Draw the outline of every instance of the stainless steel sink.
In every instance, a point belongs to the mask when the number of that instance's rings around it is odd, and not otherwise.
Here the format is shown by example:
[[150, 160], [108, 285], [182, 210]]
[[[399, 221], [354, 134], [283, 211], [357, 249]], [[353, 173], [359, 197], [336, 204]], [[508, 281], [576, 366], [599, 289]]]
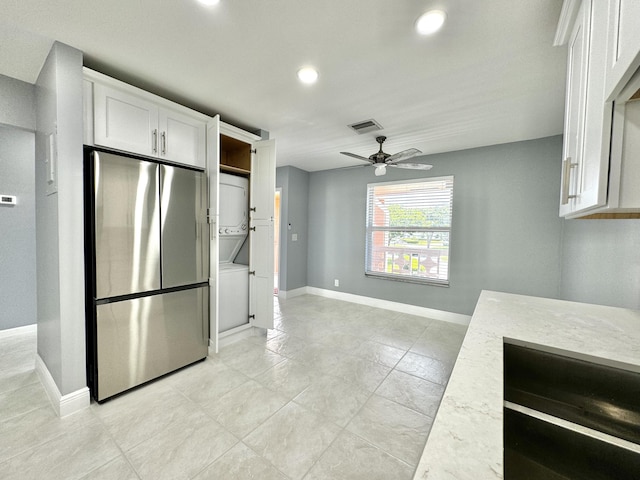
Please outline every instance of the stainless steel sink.
[[505, 342], [504, 347], [504, 456], [506, 480], [569, 479], [591, 480], [640, 479], [640, 374], [627, 368], [618, 368], [601, 363]]

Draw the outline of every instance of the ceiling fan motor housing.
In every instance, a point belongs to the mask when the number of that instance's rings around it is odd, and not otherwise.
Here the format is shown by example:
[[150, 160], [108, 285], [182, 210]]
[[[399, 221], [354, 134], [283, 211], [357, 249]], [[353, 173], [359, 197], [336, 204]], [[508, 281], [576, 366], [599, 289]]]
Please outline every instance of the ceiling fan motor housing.
[[376, 139], [380, 146], [379, 151], [369, 156], [369, 159], [375, 164], [385, 164], [387, 158], [391, 155], [382, 151], [382, 144], [386, 141], [386, 136], [377, 136]]

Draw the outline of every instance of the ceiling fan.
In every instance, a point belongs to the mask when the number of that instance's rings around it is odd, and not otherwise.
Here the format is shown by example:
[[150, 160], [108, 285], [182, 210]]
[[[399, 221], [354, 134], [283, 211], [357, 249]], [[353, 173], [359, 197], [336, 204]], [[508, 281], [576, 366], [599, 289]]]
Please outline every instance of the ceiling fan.
[[401, 151], [392, 155], [382, 151], [382, 145], [387, 138], [384, 136], [378, 136], [376, 139], [380, 146], [379, 151], [371, 155], [367, 158], [359, 155], [348, 152], [340, 152], [340, 153], [357, 159], [366, 161], [375, 167], [375, 175], [380, 176], [385, 175], [387, 166], [410, 169], [425, 170], [431, 169], [432, 165], [417, 163], [398, 163], [413, 157], [418, 154], [422, 153], [420, 150], [413, 148]]

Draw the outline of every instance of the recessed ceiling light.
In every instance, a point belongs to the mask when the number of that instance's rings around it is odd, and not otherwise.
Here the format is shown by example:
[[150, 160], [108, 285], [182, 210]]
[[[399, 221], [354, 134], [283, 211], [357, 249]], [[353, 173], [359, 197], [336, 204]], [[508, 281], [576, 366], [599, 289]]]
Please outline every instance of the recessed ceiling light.
[[297, 71], [297, 75], [299, 79], [302, 83], [308, 84], [312, 84], [316, 82], [318, 77], [318, 72], [312, 67], [304, 67]]
[[415, 27], [418, 33], [422, 35], [429, 35], [434, 33], [440, 29], [443, 25], [445, 21], [446, 17], [446, 12], [439, 10], [433, 10], [427, 12], [420, 16], [416, 22]]
[[213, 6], [218, 4], [220, 0], [198, 0], [198, 2], [206, 6]]

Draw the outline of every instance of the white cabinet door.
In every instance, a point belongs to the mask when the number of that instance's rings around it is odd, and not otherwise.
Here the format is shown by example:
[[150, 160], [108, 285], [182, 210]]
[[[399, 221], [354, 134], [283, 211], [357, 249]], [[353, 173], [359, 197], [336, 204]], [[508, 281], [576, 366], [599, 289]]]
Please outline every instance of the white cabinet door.
[[611, 103], [605, 101], [605, 76], [607, 52], [607, 3], [596, 0], [582, 0], [568, 46], [568, 60], [565, 129], [560, 211], [561, 216], [569, 217], [587, 214], [592, 210], [606, 204], [609, 166], [609, 151], [611, 127]]
[[111, 87], [95, 82], [93, 91], [94, 99], [94, 143], [98, 145], [148, 156], [156, 156], [157, 152], [158, 124], [158, 107], [154, 103]]
[[609, 0], [609, 28], [608, 51], [608, 69], [606, 73], [606, 92], [609, 100], [614, 100], [635, 72], [640, 66], [640, 0]]
[[275, 140], [267, 140], [253, 143], [256, 151], [252, 158], [250, 189], [251, 220], [250, 225], [250, 273], [250, 313], [253, 317], [252, 326], [273, 329], [274, 262], [274, 212], [275, 190], [275, 167], [276, 163]]
[[210, 267], [209, 271], [210, 307], [209, 317], [210, 325], [210, 347], [216, 353], [218, 352], [219, 310], [219, 252], [218, 248], [219, 190], [219, 176], [220, 154], [219, 146], [220, 140], [220, 120], [217, 114], [207, 125], [206, 169], [209, 180], [209, 209]]
[[577, 195], [575, 199], [574, 212], [584, 212], [606, 204], [607, 196], [612, 110], [612, 104], [605, 101], [605, 76], [607, 53], [607, 3], [597, 0], [591, 0], [591, 5], [588, 58], [588, 67], [586, 79], [584, 132], [583, 145], [579, 173]]
[[256, 219], [273, 219], [274, 215], [275, 175], [276, 156], [275, 149], [275, 140], [256, 141], [253, 145], [256, 151], [252, 159], [251, 170], [251, 188], [250, 197], [251, 208], [256, 208], [252, 212], [252, 217]]
[[583, 147], [587, 70], [588, 62], [590, 6], [589, 0], [582, 2], [573, 31], [569, 39], [568, 48], [568, 60], [564, 134], [562, 178], [560, 208], [560, 215], [565, 216], [571, 214], [575, 207], [575, 199], [578, 187]]
[[206, 125], [204, 121], [192, 117], [180, 112], [164, 108], [159, 109], [159, 143], [158, 148], [160, 157], [176, 162], [201, 168], [205, 168], [206, 159], [205, 148]]
[[251, 326], [269, 329], [274, 327], [273, 315], [274, 307], [274, 235], [273, 220], [264, 219], [252, 221], [252, 229], [249, 236], [250, 246], [250, 313], [252, 317]]

